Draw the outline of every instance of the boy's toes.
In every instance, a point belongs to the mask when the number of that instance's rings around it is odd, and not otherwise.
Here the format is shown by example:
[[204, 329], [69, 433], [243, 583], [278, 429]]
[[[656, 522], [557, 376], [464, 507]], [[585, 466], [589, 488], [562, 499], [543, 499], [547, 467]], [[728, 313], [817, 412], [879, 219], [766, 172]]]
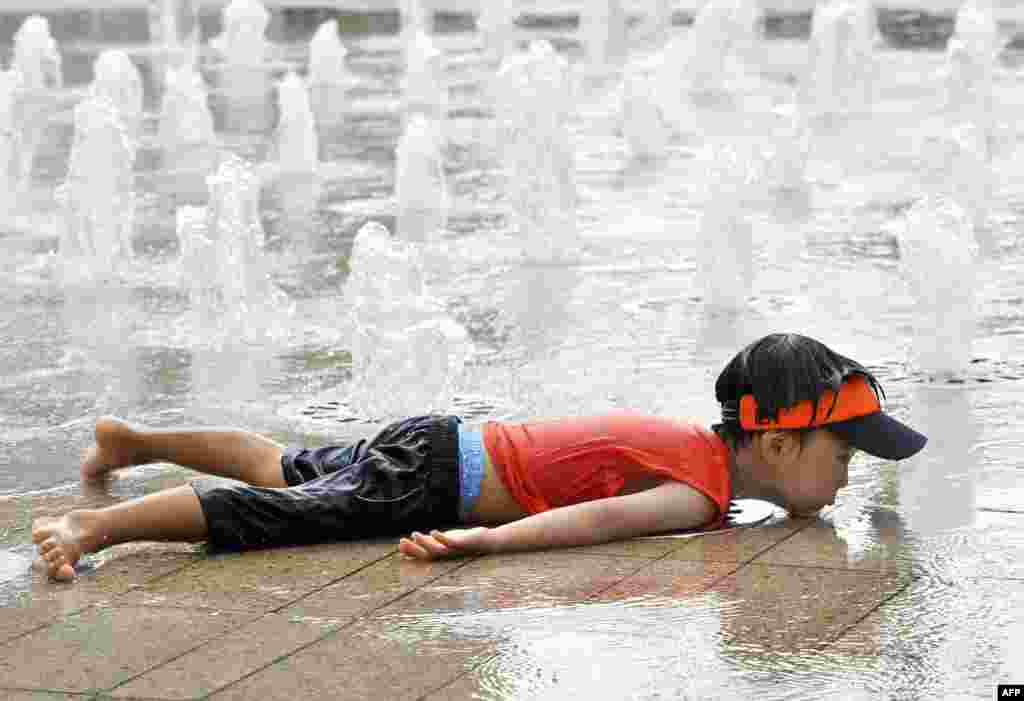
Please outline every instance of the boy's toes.
[[50, 533], [49, 529], [40, 524], [34, 524], [31, 531], [31, 538], [33, 543], [38, 545], [49, 537]]
[[64, 560], [64, 554], [61, 549], [55, 547], [51, 547], [46, 550], [41, 550], [41, 556], [49, 563], [55, 563]]
[[69, 581], [75, 578], [75, 572], [73, 567], [69, 564], [65, 563], [49, 571], [50, 576], [54, 579], [60, 581]]

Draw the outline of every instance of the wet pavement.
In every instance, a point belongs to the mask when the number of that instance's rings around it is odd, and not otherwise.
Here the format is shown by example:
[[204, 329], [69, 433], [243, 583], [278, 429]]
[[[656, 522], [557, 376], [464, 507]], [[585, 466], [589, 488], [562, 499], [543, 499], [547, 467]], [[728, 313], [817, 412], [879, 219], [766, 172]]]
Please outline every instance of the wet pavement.
[[[323, 160], [343, 170], [321, 197], [280, 187], [263, 202], [268, 242], [310, 227], [307, 256], [284, 250], [278, 278], [298, 303], [292, 334], [262, 346], [212, 352], [186, 333], [187, 298], [171, 279], [177, 250], [172, 209], [179, 195], [162, 191], [152, 163], [139, 171], [138, 260], [112, 302], [74, 298], [51, 274], [57, 237], [48, 231], [0, 232], [5, 276], [0, 276], [0, 420], [0, 699], [485, 699], [992, 699], [997, 683], [1024, 683], [1024, 394], [1024, 168], [1023, 51], [1005, 51], [996, 75], [996, 111], [1006, 142], [991, 164], [995, 187], [977, 279], [978, 327], [968, 373], [959, 383], [928, 383], [906, 358], [917, 309], [901, 277], [897, 231], [904, 211], [923, 189], [917, 146], [929, 129], [940, 130], [942, 52], [879, 46], [884, 78], [875, 122], [822, 137], [812, 156], [807, 190], [752, 202], [757, 272], [746, 308], [735, 316], [705, 314], [694, 272], [699, 236], [701, 152], [709, 141], [772, 138], [768, 109], [787, 100], [806, 60], [806, 22], [799, 39], [763, 42], [747, 99], [751, 120], [721, 109], [698, 110], [659, 164], [631, 162], [618, 127], [613, 84], [588, 86], [572, 124], [584, 252], [576, 264], [530, 266], [519, 259], [522, 243], [500, 215], [499, 165], [486, 140], [493, 118], [454, 109], [447, 158], [455, 204], [431, 286], [479, 347], [451, 408], [470, 422], [629, 410], [713, 422], [719, 413], [711, 391], [717, 370], [742, 346], [767, 332], [794, 331], [817, 337], [875, 370], [885, 386], [887, 410], [930, 436], [926, 451], [898, 465], [858, 455], [835, 507], [812, 520], [777, 518], [763, 527], [690, 539], [654, 538], [555, 551], [422, 563], [404, 560], [391, 539], [211, 556], [199, 545], [128, 543], [84, 559], [75, 584], [52, 583], [31, 565], [30, 522], [183, 484], [191, 474], [166, 465], [132, 469], [100, 489], [78, 485], [78, 453], [89, 441], [94, 416], [112, 412], [149, 425], [241, 425], [292, 445], [349, 440], [376, 428], [345, 406], [351, 363], [341, 290], [352, 236], [368, 218], [391, 222], [401, 54], [395, 37], [346, 36], [356, 82], [344, 125], [322, 129]], [[55, 26], [75, 29], [64, 50], [68, 86], [83, 90], [96, 51], [148, 36], [140, 14], [132, 36], [78, 36], [89, 28], [58, 11]], [[491, 69], [470, 60], [475, 39], [460, 31], [440, 35], [453, 89], [471, 108], [481, 101]], [[66, 116], [51, 123], [51, 137], [37, 160], [36, 191], [44, 215], [63, 176], [72, 127]], [[271, 34], [292, 66], [303, 68], [314, 23], [291, 25], [300, 14], [275, 11]], [[225, 132], [225, 146], [260, 155], [271, 141], [270, 129], [247, 140]], [[576, 43], [559, 43], [576, 61]]]
[[[883, 514], [870, 514], [858, 546], [840, 507], [811, 519], [790, 519], [780, 512], [762, 526], [688, 538], [648, 538], [598, 546], [422, 563], [402, 557], [393, 538], [210, 556], [201, 545], [128, 543], [85, 558], [75, 583], [51, 583], [37, 567], [3, 565], [0, 575], [8, 577], [0, 626], [0, 694], [6, 699], [332, 699], [715, 698], [925, 698], [992, 698], [996, 682], [1014, 680], [1024, 635], [1024, 572], [1005, 555], [1022, 550], [1022, 516], [990, 513], [990, 522], [929, 544]], [[109, 500], [96, 491], [0, 499], [0, 528], [7, 557], [31, 558], [30, 520]], [[960, 561], [958, 570], [919, 560], [929, 546]], [[188, 472], [154, 473], [149, 489], [187, 481]]]

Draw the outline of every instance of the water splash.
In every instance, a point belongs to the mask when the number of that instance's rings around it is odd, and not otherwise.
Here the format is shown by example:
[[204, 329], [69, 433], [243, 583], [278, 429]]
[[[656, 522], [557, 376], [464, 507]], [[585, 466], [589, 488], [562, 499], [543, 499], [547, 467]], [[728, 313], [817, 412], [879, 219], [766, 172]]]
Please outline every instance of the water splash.
[[336, 21], [332, 19], [321, 23], [310, 42], [309, 47], [310, 54], [307, 80], [309, 84], [311, 107], [319, 124], [338, 124], [344, 119], [344, 109], [347, 104], [347, 91], [356, 81], [347, 66], [348, 51], [339, 38]]
[[441, 136], [436, 123], [421, 114], [413, 114], [409, 118], [404, 132], [397, 145], [395, 187], [398, 212], [397, 234], [404, 240], [419, 242], [434, 241], [438, 239], [447, 219], [448, 197], [441, 147]]
[[735, 63], [756, 42], [760, 8], [750, 0], [707, 0], [696, 14], [691, 32], [692, 40], [685, 63], [690, 93], [715, 95], [726, 92], [729, 78], [740, 70]]
[[993, 60], [998, 49], [999, 34], [992, 0], [966, 0], [958, 9], [956, 16], [954, 36], [966, 44], [971, 52], [983, 57]]
[[40, 15], [31, 15], [22, 24], [14, 35], [10, 71], [15, 79], [12, 84], [8, 81], [10, 105], [10, 129], [8, 149], [12, 152], [9, 166], [10, 176], [16, 179], [18, 195], [26, 191], [31, 182], [34, 159], [44, 137], [49, 119], [54, 109], [54, 91], [63, 88], [62, 60], [57, 43], [50, 33], [49, 21]]
[[174, 171], [185, 169], [206, 172], [212, 170], [217, 140], [214, 130], [213, 118], [207, 103], [207, 89], [202, 77], [193, 67], [185, 65], [178, 68], [169, 68], [165, 78], [166, 89], [164, 94], [157, 139], [163, 150], [163, 163], [165, 168]]
[[733, 311], [744, 308], [752, 287], [753, 271], [753, 239], [752, 226], [743, 206], [756, 179], [754, 164], [739, 151], [729, 146], [707, 148], [700, 159], [708, 175], [704, 202], [699, 225], [697, 261], [699, 286], [702, 290], [705, 304], [710, 310]]
[[952, 127], [948, 132], [926, 138], [923, 147], [924, 170], [921, 177], [927, 192], [952, 198], [964, 209], [976, 234], [982, 233], [987, 223], [995, 185], [995, 180], [989, 154], [990, 142], [984, 128], [972, 122], [965, 122]]
[[874, 52], [877, 28], [874, 6], [865, 0], [826, 0], [815, 7], [809, 46], [807, 70], [802, 97], [803, 106], [817, 118], [832, 119], [861, 114], [870, 110], [873, 103], [875, 86], [878, 79], [878, 67]]
[[319, 143], [314, 116], [311, 107], [306, 81], [293, 72], [289, 72], [278, 86], [279, 123], [277, 130], [277, 152], [280, 171], [285, 174], [316, 174], [319, 163]]
[[58, 189], [56, 198], [65, 214], [59, 247], [59, 252], [65, 281], [106, 278], [116, 275], [121, 265], [133, 258], [132, 240], [135, 216], [134, 162], [137, 145], [125, 125], [120, 111], [110, 100], [94, 95], [80, 102], [74, 110], [75, 134], [65, 181]]
[[118, 109], [122, 120], [132, 139], [138, 140], [141, 124], [143, 108], [143, 89], [142, 80], [138, 70], [127, 54], [120, 50], [103, 50], [93, 64], [94, 79], [90, 87], [90, 93], [94, 96], [107, 99]]
[[899, 238], [900, 259], [902, 271], [915, 304], [910, 359], [910, 367], [933, 379], [950, 381], [962, 378], [970, 361], [976, 322], [975, 296], [977, 247], [969, 217], [964, 209], [948, 196], [929, 195], [916, 202], [908, 211]]
[[207, 208], [183, 207], [177, 212], [177, 231], [181, 250], [179, 262], [183, 286], [189, 291], [191, 306], [203, 336], [215, 347], [235, 338], [259, 340], [266, 338], [276, 339], [288, 333], [285, 322], [294, 312], [292, 303], [270, 280], [269, 260], [264, 251], [265, 237], [259, 213], [260, 181], [250, 164], [233, 154], [226, 154], [216, 173], [207, 177], [211, 203]]
[[547, 41], [534, 41], [528, 51], [505, 60], [497, 76], [499, 139], [507, 189], [516, 227], [523, 241], [525, 255], [533, 259], [550, 260], [574, 254], [578, 247], [575, 213], [576, 196], [574, 152], [567, 125], [574, 90], [568, 64]]
[[227, 63], [242, 66], [262, 66], [266, 58], [268, 44], [265, 34], [270, 16], [263, 3], [258, 0], [232, 0], [222, 11], [223, 33], [210, 41], [210, 45], [219, 52]]
[[402, 38], [404, 43], [408, 44], [414, 40], [415, 35], [420, 33], [429, 34], [432, 29], [432, 13], [424, 7], [421, 0], [401, 0], [400, 9], [400, 14], [402, 25]]
[[351, 272], [343, 293], [352, 326], [352, 382], [348, 403], [364, 416], [380, 419], [441, 410], [451, 404], [456, 383], [473, 348], [466, 331], [446, 315], [439, 301], [430, 295], [424, 283], [424, 274], [418, 247], [392, 238], [386, 228], [374, 221], [360, 228], [354, 241], [350, 263]]
[[18, 75], [13, 71], [0, 71], [0, 219], [4, 220], [4, 226], [18, 207], [18, 194], [22, 186], [22, 151], [21, 134], [15, 127], [15, 117], [14, 113], [16, 94], [19, 84]]
[[621, 111], [621, 129], [630, 151], [634, 157], [645, 160], [657, 159], [664, 156], [673, 132], [658, 95], [657, 85], [651, 74], [651, 67], [638, 66], [627, 72], [623, 85]]
[[782, 191], [802, 191], [806, 186], [806, 172], [811, 149], [811, 134], [807, 119], [797, 104], [789, 103], [772, 109], [773, 124], [765, 145], [761, 150], [761, 157], [764, 161], [764, 181], [767, 186]]
[[519, 12], [511, 3], [495, 2], [482, 2], [477, 17], [477, 28], [482, 36], [485, 51], [489, 53], [490, 57], [500, 65], [501, 61], [515, 50], [515, 35], [516, 29], [514, 21]]
[[982, 130], [986, 144], [986, 153], [990, 156], [994, 147], [997, 112], [994, 105], [993, 82], [998, 50], [998, 28], [994, 17], [992, 3], [988, 0], [968, 0], [958, 9], [955, 32], [947, 44], [946, 59], [943, 75], [946, 101], [945, 108], [948, 115], [957, 122], [974, 124]]
[[56, 40], [52, 37], [48, 19], [39, 15], [30, 15], [22, 24], [13, 39], [13, 53], [10, 67], [19, 74], [25, 90], [34, 91], [63, 88], [62, 60]]
[[158, 78], [166, 75], [166, 71], [184, 68], [193, 68], [197, 66], [200, 44], [199, 4], [197, 0], [148, 0], [149, 26], [150, 41], [159, 48], [159, 53], [153, 57], [153, 73]]
[[231, 132], [261, 133], [271, 128], [274, 116], [274, 93], [271, 78], [272, 68], [268, 63], [272, 47], [265, 35], [270, 16], [263, 4], [257, 0], [233, 0], [222, 12], [224, 32], [210, 40], [210, 45], [221, 59], [219, 64], [215, 64], [218, 110], [222, 119], [218, 129]]
[[674, 0], [649, 0], [644, 4], [646, 10], [641, 18], [640, 25], [637, 29], [637, 33], [644, 38], [659, 44], [666, 39], [672, 27], [674, 10]]
[[438, 120], [446, 119], [448, 107], [448, 91], [445, 81], [444, 57], [431, 38], [424, 30], [418, 28], [410, 33], [405, 48], [405, 73], [402, 80], [402, 92], [405, 114], [422, 113]]
[[607, 72], [623, 61], [628, 51], [627, 40], [627, 18], [621, 0], [587, 0], [580, 11], [579, 30], [582, 42], [586, 47], [590, 70], [599, 73]]
[[324, 22], [320, 25], [309, 42], [309, 56], [308, 81], [311, 86], [322, 85], [346, 85], [352, 81], [346, 63], [348, 51], [339, 37], [336, 20], [332, 19]]

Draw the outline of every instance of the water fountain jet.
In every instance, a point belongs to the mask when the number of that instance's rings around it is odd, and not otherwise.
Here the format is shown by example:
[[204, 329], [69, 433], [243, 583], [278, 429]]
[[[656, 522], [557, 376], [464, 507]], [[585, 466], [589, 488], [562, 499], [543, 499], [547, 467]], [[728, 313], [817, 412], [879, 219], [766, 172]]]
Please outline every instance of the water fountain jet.
[[803, 107], [818, 120], [835, 120], [869, 112], [873, 103], [878, 70], [874, 49], [877, 30], [874, 8], [865, 0], [825, 0], [816, 6], [813, 18], [806, 75], [802, 98]]
[[228, 131], [261, 132], [267, 129], [273, 113], [272, 87], [267, 62], [270, 46], [265, 34], [270, 15], [260, 0], [232, 0], [222, 12], [224, 30], [222, 34], [212, 39], [209, 44], [221, 55], [222, 62], [219, 68], [218, 93], [223, 103], [224, 129]]
[[9, 163], [17, 182], [16, 193], [22, 194], [30, 186], [34, 160], [56, 102], [55, 92], [63, 88], [62, 59], [56, 42], [51, 35], [49, 21], [42, 16], [32, 15], [25, 20], [14, 35], [12, 56], [10, 69], [16, 80], [10, 91], [11, 107], [10, 115], [12, 134], [9, 142], [14, 152]]
[[207, 103], [208, 95], [202, 76], [192, 66], [184, 65], [178, 68], [169, 68], [165, 80], [166, 89], [164, 94], [157, 139], [162, 148], [164, 169], [173, 172], [185, 171], [202, 173], [204, 177], [215, 167], [217, 141], [212, 116]]
[[575, 218], [576, 193], [574, 152], [567, 125], [574, 89], [568, 64], [546, 41], [534, 41], [527, 51], [505, 61], [496, 77], [499, 130], [499, 143], [505, 174], [505, 180], [516, 228], [523, 241], [524, 253], [528, 258], [548, 261], [574, 255], [578, 252], [578, 236]]
[[579, 32], [586, 48], [589, 70], [598, 75], [609, 71], [624, 60], [628, 50], [627, 43], [627, 18], [620, 0], [587, 0], [580, 11]]
[[93, 64], [94, 79], [90, 87], [90, 94], [109, 100], [119, 110], [122, 120], [132, 139], [138, 140], [143, 111], [143, 87], [141, 75], [129, 56], [121, 50], [103, 50]]
[[397, 146], [395, 192], [398, 208], [397, 233], [403, 240], [421, 242], [436, 241], [445, 225], [448, 207], [448, 195], [441, 146], [441, 134], [435, 123], [420, 114], [413, 114], [408, 118], [406, 126]]
[[900, 264], [914, 303], [912, 314], [913, 331], [910, 351], [909, 366], [929, 379], [943, 381], [963, 380], [971, 358], [971, 349], [976, 327], [975, 291], [977, 286], [976, 273], [977, 246], [968, 213], [951, 198], [941, 195], [926, 195], [909, 208], [899, 235]]
[[278, 84], [279, 121], [276, 134], [278, 167], [281, 174], [298, 174], [314, 176], [317, 172], [319, 165], [319, 142], [316, 130], [316, 123], [311, 106], [306, 81], [292, 71]]
[[637, 66], [629, 70], [623, 84], [621, 110], [621, 130], [633, 157], [643, 160], [652, 160], [664, 157], [672, 135], [672, 128], [661, 104], [656, 84], [651, 75], [651, 67]]
[[293, 308], [286, 295], [270, 281], [269, 260], [265, 252], [265, 236], [259, 212], [260, 182], [251, 165], [233, 154], [225, 154], [216, 173], [207, 178], [211, 203], [205, 208], [185, 207], [178, 210], [177, 221], [181, 255], [179, 263], [184, 287], [189, 290], [193, 312], [202, 335], [216, 346], [234, 339], [264, 340], [281, 338], [290, 333], [283, 321], [291, 316]]
[[371, 221], [360, 229], [353, 243], [349, 278], [345, 283], [344, 297], [352, 328], [352, 382], [348, 401], [358, 414], [378, 420], [417, 413], [443, 410], [451, 404], [456, 383], [473, 348], [466, 331], [447, 316], [439, 300], [431, 296], [424, 283], [424, 275], [417, 246], [394, 239], [383, 225]]
[[699, 286], [705, 306], [710, 311], [737, 311], [744, 308], [752, 288], [753, 274], [753, 230], [744, 206], [750, 196], [750, 190], [755, 180], [753, 164], [733, 147], [716, 146], [706, 150], [701, 159], [708, 173], [703, 208], [701, 212], [697, 245], [697, 270]]
[[197, 67], [200, 47], [199, 0], [148, 0], [149, 24], [149, 34], [151, 43], [158, 47], [159, 52], [152, 60], [153, 75], [158, 79], [166, 75], [167, 71]]
[[132, 243], [135, 213], [134, 162], [137, 146], [125, 125], [120, 110], [105, 97], [92, 96], [79, 103], [74, 110], [75, 133], [65, 183], [58, 188], [57, 199], [65, 214], [59, 248], [65, 282], [87, 279], [112, 279], [123, 265], [134, 257]]
[[403, 107], [405, 116], [419, 111], [436, 120], [443, 120], [447, 117], [448, 101], [448, 90], [444, 76], [445, 71], [443, 54], [425, 31], [419, 29], [411, 33], [405, 48], [406, 67], [402, 82]]
[[516, 29], [515, 20], [518, 14], [517, 10], [511, 3], [497, 2], [490, 2], [484, 0], [480, 5], [477, 17], [477, 29], [482, 36], [485, 50], [498, 65], [509, 55], [515, 51], [515, 35]]

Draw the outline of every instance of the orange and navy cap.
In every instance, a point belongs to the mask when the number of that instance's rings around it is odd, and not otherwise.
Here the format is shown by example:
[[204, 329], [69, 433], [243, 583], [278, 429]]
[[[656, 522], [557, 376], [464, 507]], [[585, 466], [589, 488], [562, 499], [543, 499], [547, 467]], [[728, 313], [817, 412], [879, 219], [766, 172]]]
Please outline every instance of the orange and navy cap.
[[726, 402], [723, 406], [723, 420], [737, 422], [745, 432], [776, 429], [800, 429], [826, 426], [857, 449], [883, 459], [900, 460], [912, 456], [923, 448], [927, 441], [926, 437], [883, 412], [876, 393], [862, 375], [855, 374], [844, 380], [837, 393], [827, 389], [816, 402], [805, 400], [779, 410], [774, 418], [758, 416], [758, 406], [752, 394], [743, 395], [738, 402]]

